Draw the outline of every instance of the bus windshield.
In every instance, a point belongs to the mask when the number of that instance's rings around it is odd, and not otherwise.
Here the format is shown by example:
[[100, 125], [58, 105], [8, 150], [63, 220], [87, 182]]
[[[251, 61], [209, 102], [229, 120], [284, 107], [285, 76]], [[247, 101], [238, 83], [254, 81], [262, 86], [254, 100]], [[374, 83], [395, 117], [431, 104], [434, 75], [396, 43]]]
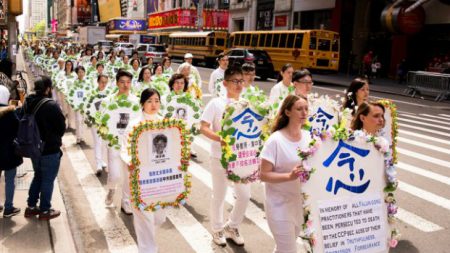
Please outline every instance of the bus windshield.
[[319, 39], [318, 48], [318, 50], [323, 51], [330, 51], [330, 49], [331, 41], [328, 39]]

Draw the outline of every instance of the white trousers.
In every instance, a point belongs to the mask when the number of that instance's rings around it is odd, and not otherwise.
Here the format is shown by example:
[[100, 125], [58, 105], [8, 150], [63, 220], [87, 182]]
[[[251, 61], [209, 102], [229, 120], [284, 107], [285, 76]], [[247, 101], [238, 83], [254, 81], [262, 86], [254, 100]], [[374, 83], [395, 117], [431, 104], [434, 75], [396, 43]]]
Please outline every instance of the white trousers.
[[97, 130], [94, 126], [93, 128], [92, 126], [91, 131], [93, 139], [94, 149], [95, 153], [96, 167], [97, 169], [101, 169], [104, 163], [103, 160], [103, 145], [104, 143], [101, 137], [98, 135]]
[[297, 253], [297, 245], [296, 240], [300, 233], [300, 227], [296, 225], [289, 221], [275, 221], [271, 219], [267, 215], [268, 224], [274, 238], [276, 246], [273, 252], [276, 253]]
[[[223, 216], [224, 204], [228, 186], [230, 182], [227, 178], [224, 170], [218, 158], [211, 158], [212, 193], [212, 196], [210, 210], [212, 231], [217, 232], [222, 231], [225, 226]], [[250, 200], [251, 195], [250, 192], [250, 184], [235, 183], [234, 188], [236, 199], [227, 223], [231, 228], [238, 228], [244, 218], [246, 209]]]
[[108, 162], [108, 169], [109, 167], [108, 174], [107, 185], [109, 189], [116, 189], [118, 184], [122, 181], [123, 182], [122, 187], [122, 201], [130, 201], [129, 177], [129, 173], [126, 164], [122, 160], [120, 156], [120, 151], [110, 147], [109, 146], [107, 150]]
[[157, 253], [158, 249], [156, 244], [155, 233], [156, 228], [162, 224], [166, 220], [166, 215], [164, 210], [159, 210], [155, 212], [143, 212], [133, 207], [133, 220], [134, 228], [136, 233], [138, 250], [139, 253]]
[[80, 112], [75, 112], [75, 116], [76, 132], [76, 138], [78, 139], [82, 139], [84, 130], [84, 125], [83, 118]]

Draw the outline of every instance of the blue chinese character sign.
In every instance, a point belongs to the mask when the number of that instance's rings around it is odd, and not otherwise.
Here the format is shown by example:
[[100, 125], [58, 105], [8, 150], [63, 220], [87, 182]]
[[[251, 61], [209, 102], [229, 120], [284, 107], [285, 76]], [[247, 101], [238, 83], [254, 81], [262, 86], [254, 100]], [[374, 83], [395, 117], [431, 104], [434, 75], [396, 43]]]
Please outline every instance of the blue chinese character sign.
[[321, 96], [317, 98], [309, 98], [309, 109], [310, 115], [308, 119], [311, 125], [311, 131], [313, 132], [320, 133], [324, 131], [330, 131], [333, 125], [338, 123], [340, 108], [341, 107], [338, 102], [332, 99], [327, 96]]
[[226, 145], [222, 145], [222, 157], [221, 162], [228, 175], [228, 179], [234, 182], [246, 183], [254, 181], [260, 177], [258, 176], [260, 160], [258, 156], [259, 151], [263, 144], [262, 135], [267, 132], [268, 128], [267, 124], [268, 120], [264, 111], [259, 110], [248, 101], [243, 99], [238, 102], [233, 103], [228, 105], [222, 123], [222, 130], [220, 134]]
[[190, 154], [190, 134], [186, 127], [184, 121], [177, 119], [165, 119], [156, 121], [143, 121], [133, 128], [128, 137], [128, 148], [130, 176], [130, 189], [132, 197], [133, 206], [139, 209], [149, 211], [155, 211], [161, 208], [174, 207], [184, 204], [185, 200], [189, 193], [191, 184], [189, 178], [188, 169]]
[[390, 224], [396, 211], [395, 201], [391, 192], [387, 195], [384, 191], [389, 184], [388, 172], [391, 168], [385, 164], [388, 154], [388, 145], [385, 139], [369, 136], [361, 131], [355, 131], [348, 139], [332, 138], [316, 138], [313, 150], [302, 150], [298, 153], [304, 160], [304, 168], [315, 168], [307, 180], [303, 180], [302, 189], [304, 200], [304, 221], [302, 237], [307, 240], [314, 252], [388, 252], [390, 247], [393, 233], [390, 228]]

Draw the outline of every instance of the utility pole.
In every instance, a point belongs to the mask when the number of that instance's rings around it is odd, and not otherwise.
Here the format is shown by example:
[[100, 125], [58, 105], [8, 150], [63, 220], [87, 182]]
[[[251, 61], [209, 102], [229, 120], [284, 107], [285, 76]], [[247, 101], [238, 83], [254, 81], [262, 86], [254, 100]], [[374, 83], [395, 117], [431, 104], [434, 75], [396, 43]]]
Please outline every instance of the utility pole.
[[197, 25], [198, 31], [202, 31], [203, 25], [203, 6], [205, 2], [205, 0], [199, 0], [197, 6]]

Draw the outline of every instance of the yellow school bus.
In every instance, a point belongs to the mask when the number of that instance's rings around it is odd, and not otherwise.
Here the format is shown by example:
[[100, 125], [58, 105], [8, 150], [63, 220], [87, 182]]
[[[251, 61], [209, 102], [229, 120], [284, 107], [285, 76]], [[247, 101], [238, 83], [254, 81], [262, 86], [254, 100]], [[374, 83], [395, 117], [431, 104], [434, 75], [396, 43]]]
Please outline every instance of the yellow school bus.
[[207, 32], [174, 32], [169, 35], [168, 49], [168, 53], [171, 58], [183, 58], [186, 52], [192, 53], [194, 57], [194, 60], [201, 61], [205, 61], [209, 65], [214, 65], [217, 55], [225, 51], [227, 45], [228, 33], [220, 31], [211, 31]]
[[339, 34], [333, 31], [321, 30], [281, 30], [279, 31], [249, 31], [235, 32], [231, 33], [229, 40], [229, 45], [231, 48], [240, 47], [238, 48], [263, 49], [271, 56], [275, 71], [279, 71], [284, 64], [289, 63], [293, 65], [295, 69], [306, 68], [314, 70], [319, 70], [338, 71], [340, 52]]

